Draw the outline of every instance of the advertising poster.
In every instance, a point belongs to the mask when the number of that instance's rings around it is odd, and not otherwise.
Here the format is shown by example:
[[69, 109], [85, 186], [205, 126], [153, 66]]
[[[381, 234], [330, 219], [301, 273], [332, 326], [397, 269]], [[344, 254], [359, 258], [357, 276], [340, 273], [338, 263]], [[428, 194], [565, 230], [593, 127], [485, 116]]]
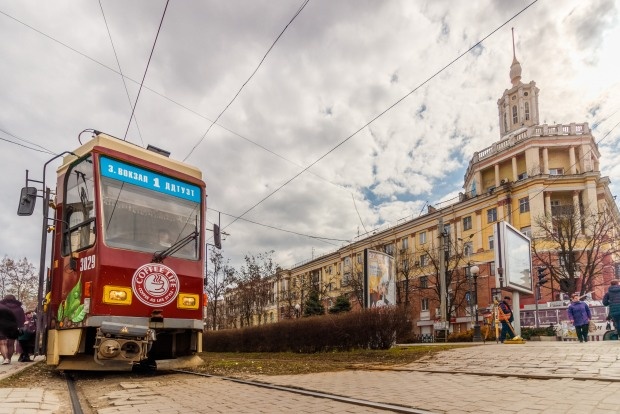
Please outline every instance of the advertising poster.
[[396, 291], [394, 258], [386, 253], [373, 250], [366, 250], [366, 264], [365, 268], [366, 272], [366, 294], [367, 306], [372, 308], [392, 305], [396, 305]]

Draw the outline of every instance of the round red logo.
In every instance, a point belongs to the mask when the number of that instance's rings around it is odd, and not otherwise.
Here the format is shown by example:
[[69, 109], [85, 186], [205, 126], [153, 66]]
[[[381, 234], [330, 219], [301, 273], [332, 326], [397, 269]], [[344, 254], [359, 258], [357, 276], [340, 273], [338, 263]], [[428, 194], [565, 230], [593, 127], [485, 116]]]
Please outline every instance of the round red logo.
[[164, 306], [169, 304], [175, 300], [179, 291], [179, 280], [175, 272], [171, 269], [163, 264], [150, 263], [144, 265], [137, 269], [132, 278], [132, 289], [139, 300], [143, 303], [150, 306]]

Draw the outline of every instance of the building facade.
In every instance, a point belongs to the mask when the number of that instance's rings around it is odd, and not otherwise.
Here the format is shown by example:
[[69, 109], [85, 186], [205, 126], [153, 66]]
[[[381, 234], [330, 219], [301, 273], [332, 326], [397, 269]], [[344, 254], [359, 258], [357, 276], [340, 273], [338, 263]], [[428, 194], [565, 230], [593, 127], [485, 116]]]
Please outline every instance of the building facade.
[[[363, 270], [365, 249], [379, 250], [394, 256], [397, 304], [407, 307], [416, 334], [431, 334], [442, 315], [441, 307], [444, 294], [445, 317], [453, 332], [469, 329], [480, 314], [477, 309], [492, 304], [492, 292], [498, 288], [494, 260], [494, 224], [504, 220], [532, 239], [536, 247], [532, 266], [565, 269], [568, 262], [575, 262], [569, 275], [575, 282], [569, 287], [551, 283], [541, 287], [541, 302], [558, 300], [566, 289], [585, 291], [585, 280], [579, 281], [580, 270], [585, 271], [585, 256], [575, 253], [591, 250], [588, 240], [597, 237], [606, 239], [598, 247], [600, 257], [586, 264], [595, 268], [588, 286], [590, 295], [600, 299], [611, 279], [618, 276], [618, 209], [609, 190], [609, 178], [600, 176], [600, 152], [587, 122], [554, 125], [540, 124], [538, 102], [539, 90], [534, 82], [521, 83], [521, 66], [515, 56], [510, 69], [511, 88], [505, 90], [497, 102], [500, 138], [489, 147], [476, 152], [471, 159], [464, 177], [463, 191], [457, 202], [442, 208], [429, 206], [425, 215], [402, 220], [394, 226], [380, 229], [335, 251], [280, 271], [267, 282], [273, 290], [272, 300], [260, 320], [267, 322], [302, 316], [306, 298], [311, 290], [317, 290], [326, 308], [331, 307], [339, 295], [347, 295], [355, 308], [363, 305]], [[561, 223], [566, 211], [570, 211], [576, 239], [569, 261], [559, 250], [565, 250], [552, 238], [565, 236]], [[588, 217], [605, 215], [611, 219], [602, 234], [593, 234], [600, 230], [589, 223]], [[534, 303], [534, 295], [521, 296], [521, 304]], [[480, 269], [476, 276], [469, 271], [474, 264]], [[556, 279], [564, 277], [557, 269], [553, 273]], [[441, 289], [441, 280], [446, 280], [445, 290]]]

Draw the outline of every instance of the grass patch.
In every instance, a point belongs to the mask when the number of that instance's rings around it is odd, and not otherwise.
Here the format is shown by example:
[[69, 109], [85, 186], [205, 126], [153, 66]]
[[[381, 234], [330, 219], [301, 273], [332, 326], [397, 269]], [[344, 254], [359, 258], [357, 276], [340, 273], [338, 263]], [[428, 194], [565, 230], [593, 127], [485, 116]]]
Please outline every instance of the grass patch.
[[229, 353], [207, 352], [200, 354], [205, 363], [195, 369], [196, 371], [219, 375], [237, 377], [244, 377], [254, 375], [295, 375], [311, 373], [340, 371], [350, 369], [378, 369], [406, 365], [427, 356], [431, 356], [442, 351], [460, 347], [464, 345], [434, 345], [430, 346], [420, 345], [407, 347], [394, 347], [388, 350], [358, 350], [346, 352], [330, 352], [309, 354], [299, 353]]

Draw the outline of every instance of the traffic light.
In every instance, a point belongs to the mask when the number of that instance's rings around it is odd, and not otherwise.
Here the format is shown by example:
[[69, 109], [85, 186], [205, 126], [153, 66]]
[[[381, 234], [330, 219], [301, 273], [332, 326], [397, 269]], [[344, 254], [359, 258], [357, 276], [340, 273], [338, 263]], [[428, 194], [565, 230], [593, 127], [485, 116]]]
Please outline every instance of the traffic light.
[[547, 279], [548, 274], [545, 273], [546, 269], [545, 267], [538, 267], [538, 285], [540, 286], [548, 282], [548, 277]]

